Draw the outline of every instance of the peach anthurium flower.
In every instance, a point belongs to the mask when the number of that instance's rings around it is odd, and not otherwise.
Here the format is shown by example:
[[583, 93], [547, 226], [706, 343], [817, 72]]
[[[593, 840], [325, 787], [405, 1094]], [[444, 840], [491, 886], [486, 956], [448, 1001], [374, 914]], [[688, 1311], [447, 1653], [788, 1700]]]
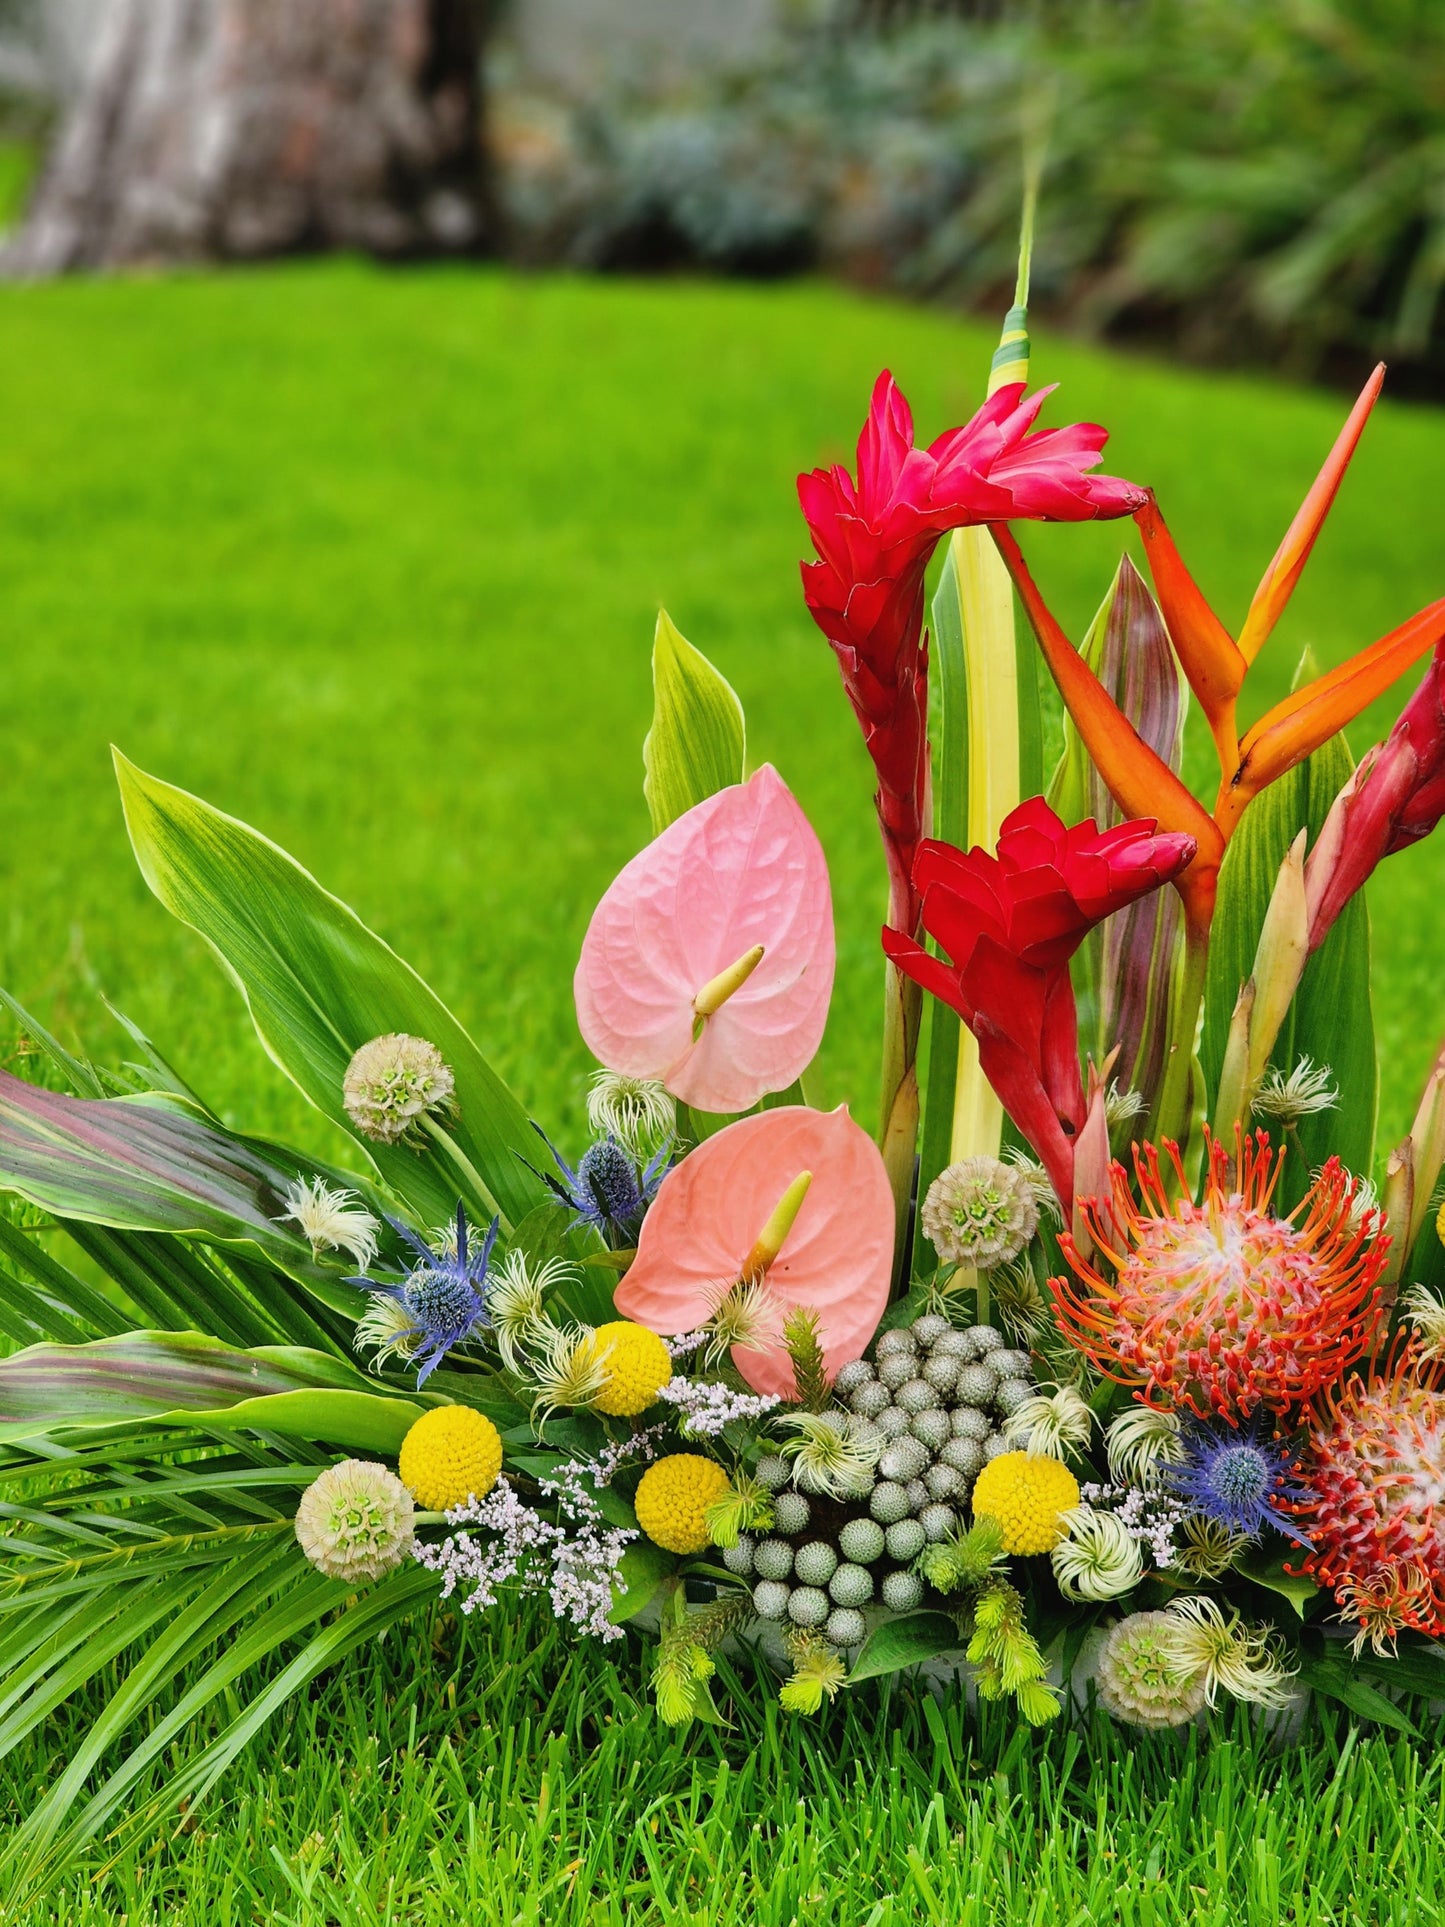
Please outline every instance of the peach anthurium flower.
[[[759, 1284], [775, 1313], [777, 1333], [794, 1305], [808, 1305], [816, 1312], [829, 1376], [863, 1353], [888, 1302], [893, 1252], [893, 1199], [883, 1160], [874, 1140], [840, 1108], [828, 1114], [805, 1107], [782, 1107], [734, 1122], [698, 1146], [666, 1177], [642, 1226], [637, 1257], [614, 1294], [619, 1313], [664, 1335], [703, 1327], [728, 1289], [744, 1280]], [[732, 1361], [753, 1390], [788, 1397], [795, 1393], [791, 1364], [785, 1350], [733, 1347]]]
[[684, 813], [624, 868], [599, 902], [586, 934], [574, 981], [579, 1027], [589, 1050], [613, 1072], [661, 1081], [674, 1096], [696, 1109], [714, 1113], [740, 1112], [792, 1083], [813, 1059], [823, 1034], [834, 974], [835, 950], [829, 881], [822, 847], [798, 804], [772, 766], [764, 765], [745, 783], [728, 787]]

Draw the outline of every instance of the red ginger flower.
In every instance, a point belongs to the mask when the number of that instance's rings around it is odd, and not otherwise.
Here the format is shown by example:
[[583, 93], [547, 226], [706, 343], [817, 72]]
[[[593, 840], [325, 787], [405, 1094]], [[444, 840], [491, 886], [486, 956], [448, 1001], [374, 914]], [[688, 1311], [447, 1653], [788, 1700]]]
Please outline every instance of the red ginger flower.
[[911, 884], [914, 853], [928, 823], [927, 650], [924, 632], [924, 570], [941, 535], [954, 528], [1015, 518], [1078, 520], [1126, 515], [1145, 502], [1145, 491], [1119, 479], [1086, 473], [1100, 461], [1107, 432], [1092, 423], [1029, 433], [1050, 388], [1025, 399], [1023, 382], [1001, 387], [965, 426], [945, 432], [926, 449], [915, 448], [912, 412], [889, 372], [879, 375], [858, 446], [856, 481], [841, 465], [799, 476], [799, 497], [819, 561], [802, 565], [805, 600], [833, 647], [878, 776], [877, 804], [891, 876], [890, 920], [910, 933], [916, 926], [916, 901]]
[[1351, 1377], [1322, 1402], [1311, 1428], [1303, 1477], [1318, 1499], [1309, 1527], [1313, 1549], [1303, 1568], [1333, 1592], [1345, 1616], [1357, 1620], [1361, 1636], [1381, 1651], [1403, 1630], [1412, 1629], [1432, 1638], [1445, 1637], [1445, 1396], [1414, 1347], [1405, 1346], [1390, 1369], [1368, 1378]]
[[1310, 950], [1320, 947], [1349, 898], [1365, 883], [1381, 860], [1429, 834], [1445, 813], [1445, 643], [1438, 643], [1426, 674], [1386, 740], [1369, 751], [1334, 802], [1305, 868]]
[[[1175, 1198], [1162, 1177], [1158, 1152], [1149, 1144], [1133, 1148], [1138, 1204], [1122, 1164], [1112, 1164], [1112, 1197], [1082, 1202], [1080, 1212], [1095, 1247], [1089, 1260], [1067, 1232], [1059, 1243], [1076, 1277], [1049, 1280], [1063, 1334], [1108, 1377], [1142, 1389], [1144, 1403], [1238, 1423], [1260, 1408], [1287, 1413], [1335, 1382], [1369, 1347], [1382, 1313], [1377, 1284], [1390, 1248], [1378, 1211], [1353, 1212], [1356, 1182], [1332, 1157], [1300, 1205], [1287, 1219], [1271, 1216], [1270, 1205], [1285, 1152], [1271, 1152], [1266, 1132], [1238, 1137], [1234, 1159], [1206, 1132], [1208, 1170], [1202, 1203], [1190, 1201], [1178, 1147], [1164, 1143], [1176, 1177]], [[1098, 1269], [1101, 1261], [1113, 1270], [1112, 1282]]]
[[1074, 1142], [1085, 1123], [1086, 1109], [1079, 1062], [1076, 1011], [1068, 964], [1090, 927], [1170, 880], [1194, 857], [1195, 844], [1187, 835], [1155, 835], [1153, 822], [1130, 822], [1101, 832], [1092, 819], [1068, 829], [1042, 798], [1032, 798], [1010, 813], [1001, 828], [996, 856], [931, 840], [920, 844], [912, 877], [922, 899], [922, 924], [952, 961], [932, 957], [911, 937], [885, 927], [882, 946], [898, 968], [957, 1011], [978, 1040], [981, 1067], [1011, 1116], [1043, 1161], [1066, 1212], [1072, 1206]]

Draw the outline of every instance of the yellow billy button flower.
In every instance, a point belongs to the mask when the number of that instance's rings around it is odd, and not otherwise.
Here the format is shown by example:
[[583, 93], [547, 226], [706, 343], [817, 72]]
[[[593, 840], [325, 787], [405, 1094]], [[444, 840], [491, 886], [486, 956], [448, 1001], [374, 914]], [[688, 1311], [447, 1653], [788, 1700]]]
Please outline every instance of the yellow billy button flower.
[[423, 1509], [435, 1511], [445, 1510], [463, 1503], [470, 1497], [483, 1498], [495, 1484], [503, 1462], [500, 1435], [490, 1419], [468, 1406], [450, 1405], [430, 1410], [414, 1423], [404, 1439], [399, 1456], [399, 1476]]
[[994, 1518], [1003, 1533], [1003, 1550], [1010, 1555], [1048, 1554], [1064, 1536], [1066, 1526], [1059, 1515], [1079, 1505], [1081, 1492], [1073, 1473], [1058, 1459], [1016, 1451], [1000, 1455], [987, 1464], [977, 1478], [972, 1497], [975, 1518]]
[[656, 1400], [661, 1389], [674, 1375], [671, 1355], [663, 1339], [645, 1327], [626, 1321], [613, 1321], [595, 1329], [591, 1354], [603, 1367], [605, 1375], [602, 1388], [592, 1402], [592, 1409], [607, 1416], [634, 1416], [648, 1409]]
[[685, 1555], [703, 1550], [713, 1539], [705, 1516], [710, 1505], [722, 1496], [728, 1485], [727, 1475], [719, 1463], [696, 1454], [672, 1454], [657, 1461], [643, 1474], [634, 1500], [639, 1527], [652, 1542], [669, 1551]]

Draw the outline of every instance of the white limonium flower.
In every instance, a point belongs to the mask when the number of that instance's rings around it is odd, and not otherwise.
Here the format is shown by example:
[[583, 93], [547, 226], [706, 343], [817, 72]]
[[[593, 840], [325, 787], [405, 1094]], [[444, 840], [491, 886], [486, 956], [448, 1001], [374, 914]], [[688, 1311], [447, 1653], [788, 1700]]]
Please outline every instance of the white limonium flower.
[[604, 1069], [593, 1075], [586, 1103], [588, 1122], [594, 1137], [611, 1137], [642, 1162], [676, 1134], [676, 1103], [661, 1083]]
[[292, 1180], [284, 1189], [285, 1206], [280, 1216], [293, 1220], [312, 1247], [313, 1256], [319, 1257], [323, 1250], [344, 1250], [362, 1273], [375, 1261], [379, 1222], [361, 1202], [354, 1191], [330, 1185], [320, 1178]]
[[1155, 1482], [1165, 1468], [1183, 1463], [1186, 1454], [1181, 1435], [1181, 1424], [1177, 1414], [1137, 1403], [1119, 1414], [1110, 1424], [1104, 1436], [1110, 1475], [1118, 1485], [1147, 1487]]
[[1002, 1432], [1010, 1447], [1023, 1448], [1030, 1457], [1049, 1456], [1063, 1461], [1071, 1449], [1081, 1450], [1089, 1444], [1093, 1425], [1093, 1412], [1075, 1387], [1064, 1385], [1029, 1398], [1006, 1419]]
[[1131, 1590], [1142, 1578], [1145, 1564], [1141, 1544], [1117, 1515], [1082, 1505], [1060, 1512], [1059, 1522], [1067, 1534], [1050, 1553], [1054, 1572], [1063, 1596], [1072, 1600], [1095, 1602], [1116, 1598]]
[[1206, 1701], [1213, 1707], [1220, 1689], [1236, 1698], [1276, 1710], [1289, 1703], [1294, 1673], [1285, 1665], [1272, 1632], [1246, 1626], [1233, 1608], [1226, 1614], [1215, 1599], [1206, 1595], [1193, 1595], [1175, 1602], [1167, 1611], [1171, 1623], [1164, 1640], [1168, 1660], [1180, 1679], [1202, 1679]]
[[1285, 1125], [1294, 1124], [1306, 1116], [1334, 1108], [1339, 1102], [1339, 1093], [1329, 1066], [1318, 1065], [1307, 1055], [1301, 1057], [1286, 1076], [1275, 1065], [1269, 1068], [1252, 1102], [1252, 1108], [1257, 1114], [1272, 1118]]

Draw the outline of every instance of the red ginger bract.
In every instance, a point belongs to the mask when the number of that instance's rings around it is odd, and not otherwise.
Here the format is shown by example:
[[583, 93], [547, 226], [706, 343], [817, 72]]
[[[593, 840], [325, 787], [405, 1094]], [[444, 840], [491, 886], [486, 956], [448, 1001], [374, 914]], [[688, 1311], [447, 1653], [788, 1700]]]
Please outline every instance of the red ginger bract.
[[1392, 1368], [1368, 1378], [1350, 1378], [1321, 1402], [1311, 1429], [1304, 1478], [1318, 1499], [1309, 1527], [1313, 1549], [1303, 1569], [1333, 1591], [1343, 1611], [1379, 1649], [1407, 1628], [1437, 1639], [1445, 1635], [1445, 1396], [1416, 1351], [1407, 1345]]
[[[1135, 1146], [1136, 1204], [1124, 1167], [1114, 1163], [1111, 1199], [1082, 1201], [1080, 1209], [1096, 1251], [1087, 1260], [1067, 1232], [1059, 1242], [1077, 1279], [1055, 1278], [1049, 1283], [1065, 1336], [1106, 1375], [1142, 1390], [1145, 1403], [1238, 1423], [1259, 1408], [1287, 1413], [1332, 1384], [1369, 1348], [1381, 1315], [1378, 1281], [1390, 1247], [1378, 1212], [1353, 1213], [1356, 1182], [1331, 1158], [1294, 1214], [1275, 1218], [1269, 1210], [1284, 1154], [1271, 1152], [1266, 1132], [1236, 1138], [1236, 1158], [1207, 1136], [1208, 1172], [1202, 1203], [1189, 1200], [1177, 1145], [1165, 1141], [1180, 1196], [1170, 1199], [1153, 1145]], [[1113, 1270], [1112, 1282], [1098, 1267], [1100, 1258]]]
[[942, 434], [927, 449], [915, 448], [913, 414], [889, 372], [879, 375], [858, 445], [856, 479], [841, 465], [799, 476], [799, 498], [819, 560], [801, 565], [806, 604], [833, 647], [878, 778], [877, 806], [891, 877], [890, 922], [910, 933], [917, 923], [912, 881], [913, 856], [928, 824], [927, 649], [924, 633], [924, 572], [937, 541], [949, 530], [1015, 518], [1075, 521], [1128, 514], [1145, 501], [1145, 491], [1119, 478], [1089, 473], [1100, 462], [1107, 432], [1092, 423], [1034, 432], [1034, 422], [1050, 388], [1026, 398], [1022, 382], [1000, 387], [965, 425]]

